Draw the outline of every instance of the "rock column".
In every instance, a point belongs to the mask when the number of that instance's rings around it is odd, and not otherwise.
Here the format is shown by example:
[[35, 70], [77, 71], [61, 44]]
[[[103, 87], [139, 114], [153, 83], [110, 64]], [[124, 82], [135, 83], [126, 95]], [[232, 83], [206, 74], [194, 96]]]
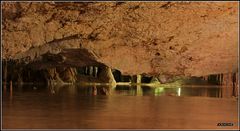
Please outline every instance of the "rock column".
[[98, 76], [99, 78], [102, 82], [109, 83], [111, 85], [115, 86], [116, 84], [116, 82], [112, 73], [111, 68], [107, 67], [102, 67], [101, 71], [100, 71]]

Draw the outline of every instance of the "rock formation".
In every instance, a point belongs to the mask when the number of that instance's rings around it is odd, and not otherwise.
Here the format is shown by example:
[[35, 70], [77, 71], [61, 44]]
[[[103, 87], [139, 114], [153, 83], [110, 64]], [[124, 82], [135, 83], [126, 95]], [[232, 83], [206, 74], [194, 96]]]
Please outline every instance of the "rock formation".
[[122, 74], [134, 75], [141, 74], [152, 76], [164, 75], [181, 76], [204, 76], [204, 75], [225, 73], [238, 71], [238, 7], [238, 2], [96, 2], [81, 3], [63, 2], [2, 2], [3, 17], [2, 22], [2, 51], [3, 59], [23, 61], [35, 68], [42, 69], [60, 67], [106, 66], [121, 71]]

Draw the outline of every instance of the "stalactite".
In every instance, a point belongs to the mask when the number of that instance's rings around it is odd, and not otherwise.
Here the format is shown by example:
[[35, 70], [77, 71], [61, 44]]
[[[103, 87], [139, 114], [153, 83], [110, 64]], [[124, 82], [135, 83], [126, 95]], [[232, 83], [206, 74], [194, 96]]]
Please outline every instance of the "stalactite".
[[226, 74], [223, 74], [222, 81], [222, 86], [226, 85]]
[[20, 85], [23, 84], [22, 76], [21, 75], [21, 71], [18, 75], [17, 79], [17, 83]]
[[88, 75], [88, 67], [86, 65], [85, 70], [85, 75]]
[[4, 89], [6, 89], [7, 81], [7, 75], [8, 71], [7, 66], [7, 60], [5, 60], [4, 73]]
[[21, 66], [17, 68], [19, 68], [19, 69], [17, 73], [17, 81], [18, 85], [19, 85], [23, 84], [22, 73], [22, 67]]
[[93, 76], [93, 66], [90, 66], [89, 69], [89, 75], [92, 76]]
[[220, 78], [220, 74], [218, 74], [216, 75], [217, 79], [216, 80], [218, 85], [220, 85], [220, 81], [219, 83]]
[[94, 67], [93, 70], [93, 76], [96, 77], [97, 77], [98, 69], [98, 67]]
[[238, 96], [238, 72], [231, 72], [229, 73], [221, 74], [222, 78], [221, 82], [222, 84], [221, 83], [222, 87], [222, 97], [225, 97]]
[[224, 74], [221, 74], [221, 85], [223, 85], [224, 81]]

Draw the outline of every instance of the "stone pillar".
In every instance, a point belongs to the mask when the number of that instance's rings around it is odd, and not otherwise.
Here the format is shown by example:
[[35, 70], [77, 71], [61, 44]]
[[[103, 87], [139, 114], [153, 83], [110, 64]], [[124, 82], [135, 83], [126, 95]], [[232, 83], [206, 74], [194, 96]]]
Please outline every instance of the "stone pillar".
[[137, 84], [140, 84], [141, 82], [141, 75], [137, 75]]
[[45, 76], [45, 77], [47, 81], [48, 85], [55, 84], [60, 84], [64, 83], [59, 76], [58, 71], [57, 73], [56, 68], [48, 68], [50, 69], [46, 69]]
[[63, 80], [65, 82], [71, 83], [75, 83], [77, 80], [77, 72], [76, 68], [67, 67], [67, 68], [60, 67], [56, 69], [58, 70], [57, 71], [62, 81]]
[[102, 69], [99, 73], [99, 76], [98, 76], [101, 81], [105, 83], [109, 83], [111, 85], [116, 86], [116, 82], [112, 73], [111, 68], [107, 67], [102, 67]]

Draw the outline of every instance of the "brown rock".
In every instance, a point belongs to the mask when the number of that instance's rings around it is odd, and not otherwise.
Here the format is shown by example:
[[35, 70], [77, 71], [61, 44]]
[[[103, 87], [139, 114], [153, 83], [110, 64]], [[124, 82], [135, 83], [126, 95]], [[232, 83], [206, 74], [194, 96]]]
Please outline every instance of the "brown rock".
[[[209, 74], [215, 74], [231, 72], [238, 70], [238, 6], [237, 2], [128, 2], [119, 4], [114, 2], [80, 3], [63, 2], [65, 3], [37, 2], [5, 2], [2, 3], [3, 11], [3, 30], [2, 28], [3, 56], [4, 59], [22, 59], [30, 63], [38, 61], [46, 67], [51, 66], [46, 62], [40, 62], [44, 60], [41, 56], [47, 53], [58, 54], [67, 56], [65, 62], [56, 64], [74, 66], [85, 66], [91, 64], [101, 63], [113, 68], [120, 70], [123, 74], [141, 74], [156, 75], [160, 74], [194, 76], [201, 76]], [[81, 53], [82, 49], [86, 50], [93, 56], [89, 60], [97, 62], [88, 62], [81, 64], [76, 61], [81, 60], [81, 55], [76, 55], [76, 53], [63, 53], [67, 49], [75, 50]]]

